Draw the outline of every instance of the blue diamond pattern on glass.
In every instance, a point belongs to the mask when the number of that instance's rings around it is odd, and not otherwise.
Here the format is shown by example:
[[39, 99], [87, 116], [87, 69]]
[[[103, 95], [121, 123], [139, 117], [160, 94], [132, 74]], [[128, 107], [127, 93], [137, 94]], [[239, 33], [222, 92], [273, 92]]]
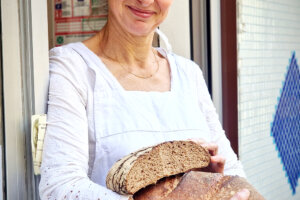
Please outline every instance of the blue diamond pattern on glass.
[[276, 112], [274, 116], [274, 119], [271, 125], [271, 135], [274, 139], [274, 142], [276, 146], [276, 149], [283, 165], [283, 171], [284, 169], [293, 194], [297, 193], [296, 192], [296, 188], [298, 184], [298, 180], [300, 176], [300, 73], [299, 68], [296, 57], [295, 52], [294, 52], [290, 61], [284, 83], [283, 82], [283, 87], [281, 90], [280, 98], [278, 98], [278, 104], [276, 107]]

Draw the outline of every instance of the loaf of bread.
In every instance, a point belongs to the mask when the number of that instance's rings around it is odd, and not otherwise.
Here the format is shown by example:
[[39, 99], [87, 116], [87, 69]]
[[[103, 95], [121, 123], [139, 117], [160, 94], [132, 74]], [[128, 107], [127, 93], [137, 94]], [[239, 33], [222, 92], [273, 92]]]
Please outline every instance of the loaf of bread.
[[245, 188], [246, 188], [250, 191], [250, 195], [249, 200], [264, 200], [264, 198], [243, 178], [236, 176], [224, 176], [218, 173], [213, 173], [194, 171], [192, 171], [187, 173], [162, 179], [157, 184], [149, 186], [137, 192], [134, 196], [134, 200], [229, 200], [237, 192]]
[[133, 194], [142, 188], [155, 183], [162, 178], [186, 172], [192, 169], [197, 169], [207, 167], [210, 161], [210, 156], [207, 150], [191, 141], [173, 141], [169, 142], [165, 142], [155, 146], [146, 148], [133, 153], [123, 158], [115, 163], [110, 170], [106, 178], [106, 184], [109, 189], [121, 194]]

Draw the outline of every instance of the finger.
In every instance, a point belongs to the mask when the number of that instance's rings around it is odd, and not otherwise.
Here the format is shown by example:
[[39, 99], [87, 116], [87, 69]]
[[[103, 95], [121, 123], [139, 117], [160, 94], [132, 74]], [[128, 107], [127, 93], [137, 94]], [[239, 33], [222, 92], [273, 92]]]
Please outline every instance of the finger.
[[204, 143], [200, 145], [202, 146], [208, 150], [210, 154], [210, 155], [214, 156], [217, 155], [218, 151], [218, 145], [215, 143]]
[[215, 155], [217, 156], [211, 156], [211, 163], [216, 163], [221, 165], [225, 165], [226, 159], [225, 157], [220, 155]]
[[202, 168], [201, 171], [211, 172], [216, 173], [222, 173], [224, 172], [224, 168], [226, 160], [225, 157], [218, 155], [214, 156], [211, 156], [211, 158], [209, 166], [205, 168]]
[[211, 156], [211, 160], [210, 167], [212, 172], [223, 173], [224, 171], [225, 164], [226, 160], [225, 157], [218, 155], [214, 156]]
[[248, 200], [250, 195], [250, 191], [248, 189], [244, 189], [240, 191], [235, 194], [230, 200]]

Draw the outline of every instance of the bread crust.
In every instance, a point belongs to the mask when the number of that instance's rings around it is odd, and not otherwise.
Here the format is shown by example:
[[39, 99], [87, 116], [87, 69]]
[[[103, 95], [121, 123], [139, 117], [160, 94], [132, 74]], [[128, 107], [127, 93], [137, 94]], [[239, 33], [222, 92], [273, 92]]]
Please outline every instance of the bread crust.
[[142, 188], [155, 183], [162, 178], [185, 172], [192, 169], [207, 167], [210, 161], [210, 156], [207, 150], [192, 141], [169, 141], [150, 147], [144, 148], [125, 157], [115, 163], [107, 175], [106, 182], [107, 187], [112, 190], [121, 194], [133, 194]]
[[152, 150], [152, 147], [147, 147], [149, 148], [144, 148], [137, 151], [126, 156], [115, 163], [111, 168], [106, 178], [106, 184], [108, 188], [112, 190], [117, 192], [117, 191], [122, 194], [126, 194], [126, 187], [125, 189], [126, 181], [126, 177], [129, 171], [130, 171], [130, 167], [133, 166], [138, 159], [138, 157]]
[[176, 176], [161, 180], [158, 184], [149, 186], [141, 190], [134, 195], [135, 200], [199, 200], [229, 200], [237, 192], [245, 188], [246, 188], [250, 191], [250, 195], [249, 200], [264, 200], [263, 196], [260, 195], [255, 188], [248, 183], [245, 179], [237, 176], [224, 176], [218, 173], [212, 173], [206, 172], [192, 171], [180, 176]]

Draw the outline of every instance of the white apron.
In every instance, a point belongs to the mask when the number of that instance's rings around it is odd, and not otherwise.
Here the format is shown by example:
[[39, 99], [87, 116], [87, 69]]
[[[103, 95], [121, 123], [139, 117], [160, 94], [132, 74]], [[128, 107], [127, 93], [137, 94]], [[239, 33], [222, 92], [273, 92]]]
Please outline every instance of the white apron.
[[[130, 153], [144, 147], [171, 140], [181, 140], [193, 138], [204, 138], [207, 142], [211, 140], [208, 126], [199, 104], [195, 87], [190, 85], [185, 74], [180, 74], [178, 68], [178, 63], [172, 54], [168, 54], [159, 48], [160, 53], [166, 56], [169, 62], [171, 71], [171, 91], [165, 92], [125, 91], [117, 80], [99, 59], [99, 66], [92, 67], [95, 72], [94, 105], [95, 141], [95, 155], [94, 162], [90, 176], [92, 181], [101, 185], [106, 186], [105, 182], [106, 176], [110, 168], [117, 160]], [[80, 55], [81, 48], [76, 50]], [[86, 63], [91, 66], [96, 64]], [[91, 59], [83, 59], [87, 62]]]

